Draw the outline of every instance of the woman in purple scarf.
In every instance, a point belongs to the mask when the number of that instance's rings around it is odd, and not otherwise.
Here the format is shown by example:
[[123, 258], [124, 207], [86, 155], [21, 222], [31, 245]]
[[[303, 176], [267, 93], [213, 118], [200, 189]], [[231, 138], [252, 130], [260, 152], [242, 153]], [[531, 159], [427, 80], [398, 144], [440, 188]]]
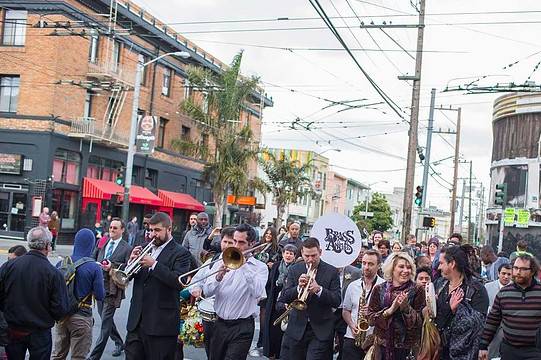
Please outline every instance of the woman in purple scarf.
[[422, 317], [421, 312], [425, 304], [425, 292], [423, 287], [418, 286], [413, 282], [416, 270], [413, 259], [405, 252], [393, 253], [383, 266], [383, 272], [386, 282], [376, 286], [371, 297], [368, 309], [369, 324], [375, 326], [374, 335], [374, 346], [377, 346], [378, 359], [387, 360], [405, 360], [413, 356], [413, 351], [420, 341], [419, 336], [422, 325]]

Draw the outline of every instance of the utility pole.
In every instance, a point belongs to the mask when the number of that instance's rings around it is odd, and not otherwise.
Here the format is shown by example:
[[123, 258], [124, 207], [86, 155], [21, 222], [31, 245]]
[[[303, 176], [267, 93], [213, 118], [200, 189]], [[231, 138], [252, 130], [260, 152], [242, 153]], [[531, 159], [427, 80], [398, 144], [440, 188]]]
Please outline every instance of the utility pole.
[[481, 235], [483, 231], [483, 221], [484, 215], [483, 217], [484, 207], [484, 188], [482, 182], [481, 185], [481, 189], [480, 191], [481, 193], [479, 205], [478, 227], [478, 230], [477, 235], [478, 233], [477, 239], [480, 244]]
[[463, 224], [464, 204], [465, 194], [466, 182], [466, 178], [463, 178], [461, 202], [460, 206], [459, 219], [459, 232], [462, 233], [463, 228]]
[[472, 209], [472, 160], [470, 160], [469, 175], [469, 190], [468, 221], [468, 241], [471, 245], [472, 241], [471, 237], [472, 233], [472, 219], [471, 215]]
[[455, 220], [456, 206], [457, 186], [457, 182], [459, 161], [459, 157], [461, 126], [461, 108], [458, 108], [457, 122], [456, 135], [455, 147], [454, 162], [454, 168], [453, 181], [450, 212], [451, 210], [450, 229], [450, 234], [454, 233]]
[[420, 98], [421, 78], [423, 47], [424, 30], [425, 4], [426, 0], [420, 0], [419, 5], [419, 19], [416, 55], [415, 74], [413, 80], [412, 100], [410, 122], [408, 147], [407, 166], [406, 171], [403, 207], [403, 216], [402, 237], [405, 238], [410, 233], [411, 227], [413, 200], [413, 186], [415, 175], [416, 154], [418, 142], [418, 129], [419, 107]]
[[424, 165], [424, 169], [422, 183], [423, 190], [422, 195], [422, 206], [426, 209], [427, 186], [429, 173], [430, 164], [431, 146], [433, 127], [434, 119], [434, 109], [435, 105], [436, 89], [432, 87], [431, 92], [431, 98], [429, 115], [428, 122], [427, 135], [425, 156]]

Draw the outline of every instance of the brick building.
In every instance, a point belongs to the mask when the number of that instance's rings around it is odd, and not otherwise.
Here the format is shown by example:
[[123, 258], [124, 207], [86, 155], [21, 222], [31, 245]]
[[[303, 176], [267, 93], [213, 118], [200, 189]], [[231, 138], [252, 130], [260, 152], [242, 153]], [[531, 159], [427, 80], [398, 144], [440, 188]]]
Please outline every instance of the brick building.
[[[120, 215], [121, 198], [116, 194], [123, 189], [114, 182], [123, 172], [126, 162], [136, 64], [139, 55], [143, 55], [145, 62], [171, 52], [188, 52], [190, 57], [165, 56], [144, 69], [138, 114], [154, 116], [157, 122], [156, 150], [149, 156], [136, 155], [134, 162], [130, 214], [141, 219], [144, 213], [160, 210], [169, 212], [173, 216], [177, 235], [183, 230], [187, 214], [191, 211], [203, 209], [203, 202], [212, 202], [212, 193], [200, 179], [206, 154], [213, 152], [213, 138], [193, 120], [180, 113], [178, 104], [189, 95], [204, 100], [204, 94], [194, 92], [186, 78], [186, 65], [193, 64], [219, 72], [227, 66], [128, 0], [66, 0], [53, 2], [42, 0], [0, 0], [0, 158], [0, 235], [21, 238], [27, 228], [36, 223], [36, 215], [43, 206], [47, 205], [60, 214], [62, 240], [69, 241], [76, 230], [83, 226], [91, 226], [107, 214]], [[260, 140], [262, 109], [273, 104], [259, 88], [241, 116], [240, 122], [251, 126], [256, 141]], [[171, 145], [176, 138], [194, 146], [179, 148]]]

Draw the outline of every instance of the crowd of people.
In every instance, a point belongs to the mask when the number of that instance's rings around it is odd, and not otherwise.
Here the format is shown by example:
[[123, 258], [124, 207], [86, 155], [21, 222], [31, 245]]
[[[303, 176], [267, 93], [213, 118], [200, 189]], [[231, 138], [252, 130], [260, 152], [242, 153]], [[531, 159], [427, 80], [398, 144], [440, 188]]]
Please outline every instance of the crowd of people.
[[[300, 224], [294, 222], [282, 229], [270, 227], [258, 231], [245, 223], [234, 227], [212, 228], [206, 213], [193, 214], [181, 239], [173, 239], [171, 218], [165, 212], [144, 216], [142, 230], [113, 217], [107, 219], [107, 231], [82, 229], [75, 235], [73, 253], [53, 267], [46, 256], [52, 251], [53, 237], [48, 221], [29, 231], [27, 237], [28, 252], [20, 245], [10, 250], [9, 260], [0, 267], [0, 309], [5, 320], [0, 338], [5, 345], [8, 359], [24, 359], [27, 352], [34, 359], [98, 359], [102, 357], [109, 338], [115, 343], [114, 356], [126, 355], [126, 359], [183, 359], [182, 343], [179, 339], [180, 307], [193, 301], [211, 303], [202, 318], [205, 352], [210, 360], [229, 360], [246, 359], [248, 355], [262, 355], [270, 359], [298, 360], [303, 359], [376, 360], [428, 360], [541, 359], [541, 286], [538, 279], [539, 264], [522, 240], [513, 254], [496, 253], [491, 246], [476, 247], [464, 243], [460, 234], [453, 234], [445, 241], [434, 237], [424, 244], [409, 234], [405, 244], [389, 241], [378, 230], [364, 243], [357, 259], [346, 267], [336, 268], [322, 260], [322, 239], [301, 237]], [[138, 263], [141, 268], [128, 274], [133, 286], [125, 339], [120, 335], [113, 316], [125, 297], [125, 283], [118, 282], [118, 274], [133, 268]], [[92, 348], [93, 304], [94, 300], [101, 320], [99, 337]], [[259, 317], [259, 336], [255, 349], [255, 320]], [[267, 245], [263, 251], [251, 251], [256, 245]], [[435, 314], [431, 310], [431, 303], [437, 304]]]

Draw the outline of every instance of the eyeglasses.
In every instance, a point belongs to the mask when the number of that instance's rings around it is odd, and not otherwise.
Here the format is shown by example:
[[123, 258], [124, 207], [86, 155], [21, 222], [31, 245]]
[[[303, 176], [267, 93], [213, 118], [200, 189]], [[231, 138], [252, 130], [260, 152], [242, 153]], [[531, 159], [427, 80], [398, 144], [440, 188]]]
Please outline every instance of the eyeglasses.
[[114, 226], [110, 226], [109, 229], [113, 229], [114, 230], [119, 229], [119, 227]]
[[532, 270], [529, 268], [523, 267], [519, 267], [513, 266], [513, 270], [518, 272], [522, 271], [523, 272], [527, 272]]

